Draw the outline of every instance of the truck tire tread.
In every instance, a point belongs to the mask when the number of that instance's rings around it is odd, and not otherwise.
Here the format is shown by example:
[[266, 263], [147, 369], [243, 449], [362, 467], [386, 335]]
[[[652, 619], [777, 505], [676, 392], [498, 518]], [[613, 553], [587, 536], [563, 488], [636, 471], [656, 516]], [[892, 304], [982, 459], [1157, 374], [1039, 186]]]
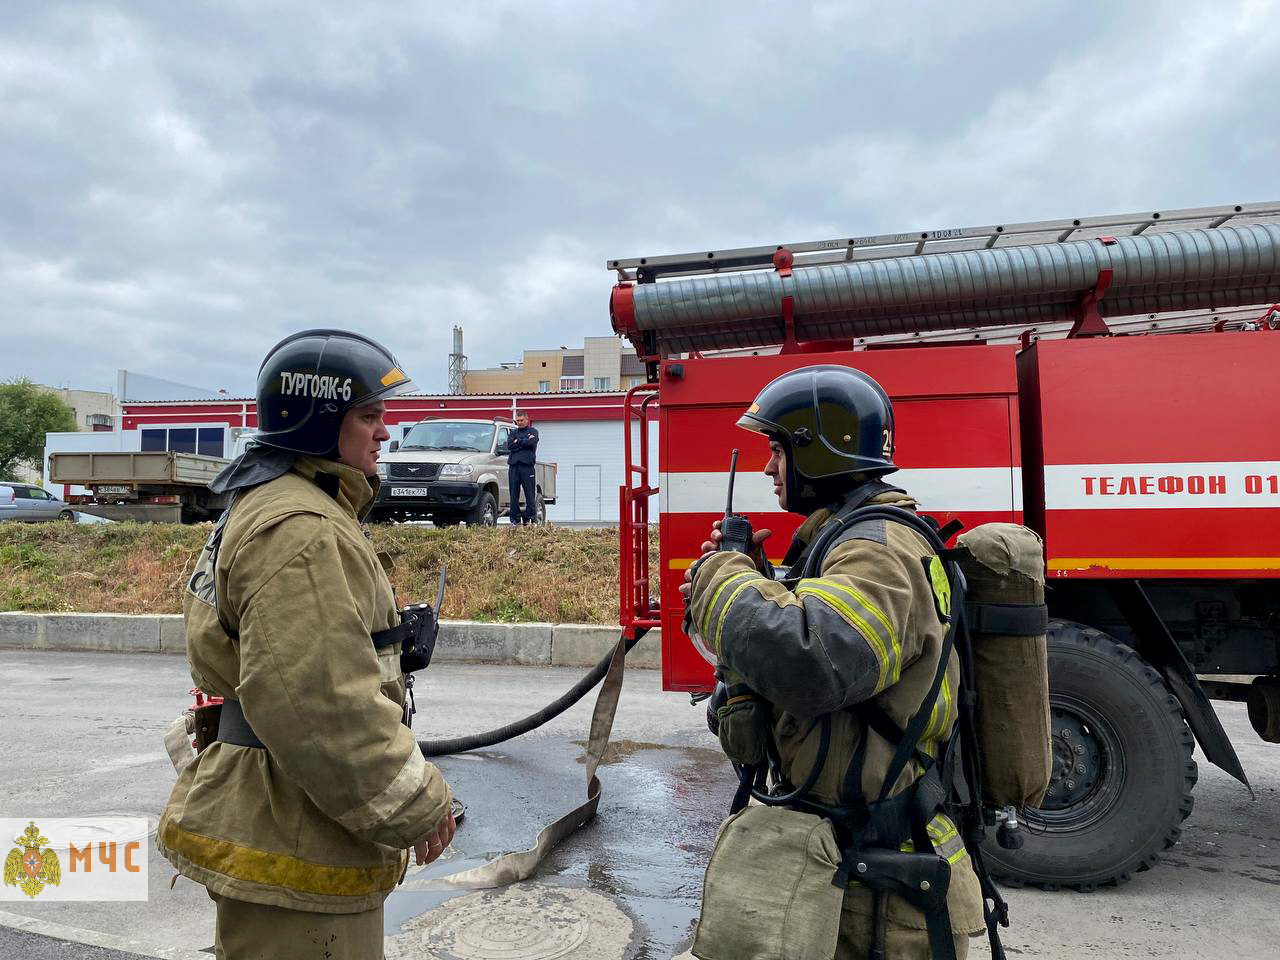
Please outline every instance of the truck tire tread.
[[[1156, 670], [1141, 659], [1134, 649], [1099, 630], [1076, 622], [1055, 619], [1050, 621], [1049, 632], [1056, 642], [1088, 652], [1089, 656], [1110, 666], [1121, 668], [1130, 679], [1146, 689], [1148, 703], [1159, 710], [1159, 719], [1166, 732], [1174, 734], [1169, 745], [1180, 757], [1179, 797], [1172, 809], [1172, 821], [1163, 834], [1148, 839], [1144, 850], [1134, 859], [1130, 859], [1109, 876], [1084, 878], [1029, 876], [1010, 872], [988, 851], [987, 858], [993, 876], [1003, 884], [1015, 887], [1032, 886], [1051, 891], [1065, 888], [1081, 891], [1094, 890], [1101, 886], [1119, 886], [1129, 881], [1135, 873], [1149, 870], [1180, 838], [1183, 822], [1192, 812], [1194, 805], [1193, 789], [1197, 781], [1198, 770], [1193, 755], [1195, 743], [1179, 703]], [[1070, 837], [1052, 842], [1067, 843]]]

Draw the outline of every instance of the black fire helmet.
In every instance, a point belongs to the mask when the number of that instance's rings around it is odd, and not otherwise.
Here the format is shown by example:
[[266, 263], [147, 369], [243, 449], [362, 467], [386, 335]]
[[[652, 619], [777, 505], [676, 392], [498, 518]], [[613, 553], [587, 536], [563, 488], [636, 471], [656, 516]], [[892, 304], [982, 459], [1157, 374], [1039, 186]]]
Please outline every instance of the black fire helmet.
[[841, 494], [869, 478], [882, 476], [898, 469], [892, 460], [895, 433], [892, 406], [889, 397], [876, 381], [862, 371], [844, 365], [822, 364], [792, 370], [767, 383], [736, 425], [757, 432], [782, 445], [786, 452], [786, 483], [787, 509], [804, 515], [839, 498]]
[[349, 331], [329, 329], [306, 330], [285, 338], [270, 351], [260, 367], [256, 388], [258, 427], [257, 442], [297, 453], [335, 458], [342, 420], [349, 409], [417, 389], [388, 349], [371, 339]]

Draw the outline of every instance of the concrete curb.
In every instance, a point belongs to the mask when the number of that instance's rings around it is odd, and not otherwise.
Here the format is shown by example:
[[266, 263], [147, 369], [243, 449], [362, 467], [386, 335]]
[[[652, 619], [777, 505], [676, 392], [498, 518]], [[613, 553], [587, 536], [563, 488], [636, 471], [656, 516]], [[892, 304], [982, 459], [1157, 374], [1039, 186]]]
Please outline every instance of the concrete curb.
[[[611, 650], [619, 636], [618, 628], [604, 625], [531, 623], [515, 624], [468, 621], [442, 621], [435, 657], [436, 662], [479, 663], [539, 666], [592, 666]], [[138, 652], [185, 655], [186, 649], [182, 616], [178, 615], [154, 615], [0, 612], [0, 648], [110, 652]], [[644, 637], [628, 656], [628, 665], [634, 668], [658, 668], [660, 664], [660, 631], [654, 631]]]

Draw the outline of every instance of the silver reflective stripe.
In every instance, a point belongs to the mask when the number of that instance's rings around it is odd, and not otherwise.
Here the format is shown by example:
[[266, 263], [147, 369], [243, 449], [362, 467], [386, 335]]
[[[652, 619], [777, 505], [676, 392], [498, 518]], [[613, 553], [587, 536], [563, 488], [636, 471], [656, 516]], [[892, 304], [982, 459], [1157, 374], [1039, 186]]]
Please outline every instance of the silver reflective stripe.
[[416, 746], [410, 753], [401, 769], [388, 786], [375, 797], [337, 817], [337, 822], [350, 831], [355, 832], [366, 830], [384, 821], [407, 804], [420, 789], [427, 776], [427, 763]]

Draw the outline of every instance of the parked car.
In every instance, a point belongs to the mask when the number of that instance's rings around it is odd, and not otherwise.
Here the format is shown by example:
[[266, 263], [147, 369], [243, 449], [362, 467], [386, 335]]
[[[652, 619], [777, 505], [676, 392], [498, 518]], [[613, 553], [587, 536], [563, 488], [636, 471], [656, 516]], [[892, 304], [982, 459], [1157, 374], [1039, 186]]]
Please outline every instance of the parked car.
[[0, 520], [10, 519], [30, 522], [61, 519], [72, 521], [77, 520], [77, 512], [67, 503], [53, 496], [41, 487], [36, 485], [14, 482], [6, 482], [0, 485]]
[[[414, 425], [402, 443], [392, 442], [388, 453], [379, 458], [377, 470], [382, 482], [369, 517], [370, 521], [432, 520], [437, 526], [452, 526], [464, 521], [470, 525], [491, 526], [510, 508], [507, 466], [508, 438], [516, 426], [508, 420], [432, 420]], [[556, 464], [538, 461], [535, 465], [535, 512], [538, 524], [545, 522], [546, 505], [556, 503]]]

